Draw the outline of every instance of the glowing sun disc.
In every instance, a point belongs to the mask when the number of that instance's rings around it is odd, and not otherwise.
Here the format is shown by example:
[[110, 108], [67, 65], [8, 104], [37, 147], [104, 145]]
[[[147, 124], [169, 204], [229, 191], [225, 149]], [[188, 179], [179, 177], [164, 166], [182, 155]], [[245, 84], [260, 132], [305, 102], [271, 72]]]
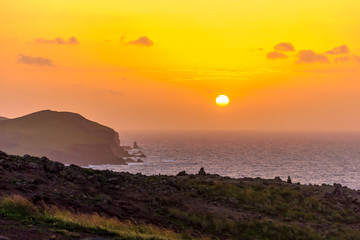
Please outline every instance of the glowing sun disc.
[[225, 95], [221, 95], [217, 96], [216, 100], [216, 104], [219, 106], [225, 107], [226, 106], [229, 104], [229, 98]]

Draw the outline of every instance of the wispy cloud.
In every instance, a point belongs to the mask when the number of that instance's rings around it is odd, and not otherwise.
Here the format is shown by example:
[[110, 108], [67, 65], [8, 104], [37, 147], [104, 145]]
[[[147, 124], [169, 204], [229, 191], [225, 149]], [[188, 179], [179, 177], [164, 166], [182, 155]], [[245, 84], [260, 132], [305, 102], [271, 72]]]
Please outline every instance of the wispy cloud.
[[350, 57], [348, 56], [344, 56], [346, 57], [339, 57], [335, 59], [335, 62], [349, 62], [350, 61]]
[[273, 60], [278, 59], [285, 59], [289, 57], [284, 53], [282, 52], [295, 51], [295, 49], [293, 45], [291, 43], [287, 42], [283, 42], [277, 44], [273, 47], [275, 51], [274, 51], [267, 53], [266, 57], [269, 59]]
[[269, 59], [275, 60], [276, 59], [286, 59], [287, 57], [288, 56], [283, 53], [275, 51], [271, 52], [270, 52], [265, 56]]
[[49, 66], [49, 67], [53, 66], [52, 60], [50, 59], [39, 57], [34, 57], [28, 56], [21, 54], [18, 56], [17, 62], [23, 64], [39, 66], [44, 67]]
[[67, 42], [67, 44], [74, 45], [79, 44], [78, 40], [74, 37], [70, 37]]
[[349, 56], [339, 57], [335, 59], [335, 62], [342, 62], [340, 63], [349, 62], [355, 62], [360, 63], [360, 57], [356, 55], [353, 55]]
[[356, 62], [360, 63], [360, 57], [356, 55], [352, 55], [352, 59], [355, 63]]
[[63, 38], [59, 37], [54, 39], [49, 39], [39, 38], [34, 40], [35, 43], [44, 44], [54, 44], [65, 45], [63, 44], [71, 45], [75, 45], [79, 44], [78, 40], [74, 37], [71, 37], [67, 40], [66, 40]]
[[120, 39], [120, 43], [124, 43], [125, 41], [126, 35], [122, 35]]
[[143, 36], [133, 41], [129, 41], [128, 44], [139, 46], [145, 46], [149, 47], [155, 44], [152, 42], [154, 41], [150, 40], [147, 36]]
[[278, 51], [295, 51], [295, 49], [293, 45], [291, 43], [283, 42], [284, 43], [280, 43], [274, 46], [274, 49]]
[[110, 89], [105, 89], [101, 90], [97, 90], [96, 93], [103, 95], [116, 96], [122, 96], [126, 95], [122, 92], [116, 90]]
[[298, 54], [298, 58], [297, 63], [314, 63], [318, 62], [321, 63], [328, 63], [329, 61], [329, 60], [326, 56], [322, 54], [318, 54], [311, 50], [301, 50]]
[[343, 46], [336, 47], [324, 53], [329, 54], [345, 54], [350, 53], [350, 51], [347, 45], [341, 45]]

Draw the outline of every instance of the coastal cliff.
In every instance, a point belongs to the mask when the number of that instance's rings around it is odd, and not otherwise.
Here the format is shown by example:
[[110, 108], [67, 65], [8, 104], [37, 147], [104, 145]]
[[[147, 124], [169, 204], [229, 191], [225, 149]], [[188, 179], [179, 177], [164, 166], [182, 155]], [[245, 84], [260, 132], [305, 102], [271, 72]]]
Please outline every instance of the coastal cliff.
[[0, 123], [0, 149], [13, 154], [22, 155], [27, 154], [39, 156], [47, 156], [56, 161], [68, 164], [86, 165], [93, 164], [127, 164], [122, 157], [128, 157], [131, 155], [121, 147], [118, 133], [110, 128], [89, 120], [80, 115], [75, 113], [45, 110], [14, 119], [3, 119]]

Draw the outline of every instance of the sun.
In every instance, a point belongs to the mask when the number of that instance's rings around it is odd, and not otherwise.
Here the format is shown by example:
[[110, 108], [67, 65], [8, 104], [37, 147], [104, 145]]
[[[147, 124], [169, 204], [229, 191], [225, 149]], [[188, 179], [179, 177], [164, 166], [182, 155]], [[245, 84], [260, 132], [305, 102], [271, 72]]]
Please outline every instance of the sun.
[[216, 100], [216, 104], [219, 106], [224, 107], [228, 105], [229, 103], [229, 98], [225, 95], [221, 95], [217, 96]]

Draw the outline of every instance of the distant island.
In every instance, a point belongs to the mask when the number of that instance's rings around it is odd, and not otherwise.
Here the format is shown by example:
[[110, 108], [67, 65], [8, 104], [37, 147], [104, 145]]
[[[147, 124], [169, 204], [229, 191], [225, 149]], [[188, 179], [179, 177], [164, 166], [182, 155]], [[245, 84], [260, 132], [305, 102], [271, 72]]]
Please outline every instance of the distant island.
[[[44, 110], [21, 117], [12, 119], [8, 119], [4, 117], [0, 117], [0, 149], [13, 154], [22, 155], [26, 154], [40, 156], [46, 156], [56, 161], [66, 164], [75, 164], [83, 166], [101, 164], [126, 164], [127, 162], [142, 161], [137, 158], [133, 159], [130, 157], [137, 157], [130, 153], [120, 145], [119, 134], [112, 129], [95, 122], [91, 121], [76, 113], [66, 112], [60, 112], [48, 110]], [[137, 154], [139, 158], [145, 155]]]
[[206, 173], [206, 169], [200, 169], [199, 174], [188, 174], [183, 171], [176, 176], [166, 176], [162, 175], [150, 176], [122, 172], [102, 171], [79, 167], [75, 165], [66, 166], [43, 157], [23, 156], [13, 156], [0, 151], [0, 235], [0, 239], [60, 239], [64, 240], [83, 239], [161, 240], [172, 239], [184, 240], [189, 239], [242, 239], [247, 240], [258, 239], [281, 240], [344, 239], [355, 240], [360, 238], [359, 224], [360, 220], [360, 192], [339, 185], [303, 185], [291, 182], [290, 176], [285, 182], [277, 176], [273, 179], [249, 178], [234, 179]]

